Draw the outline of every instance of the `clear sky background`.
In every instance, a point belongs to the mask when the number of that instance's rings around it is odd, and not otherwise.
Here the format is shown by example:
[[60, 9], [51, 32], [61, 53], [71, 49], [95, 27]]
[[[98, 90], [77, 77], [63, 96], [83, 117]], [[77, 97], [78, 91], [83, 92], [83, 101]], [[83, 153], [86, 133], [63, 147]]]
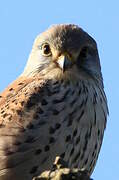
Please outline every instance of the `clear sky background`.
[[77, 24], [81, 27], [96, 39], [98, 46], [101, 62], [103, 75], [104, 79], [105, 89], [107, 95], [110, 113], [104, 139], [103, 144], [99, 158], [94, 172], [91, 176], [96, 180], [119, 180], [119, 114], [118, 116], [119, 108], [119, 41], [119, 0], [92, 0], [88, 1], [82, 0], [41, 0], [0, 0], [0, 92], [11, 82], [16, 79], [21, 72], [22, 72], [27, 60], [29, 54], [32, 47], [32, 44], [36, 36], [47, 28], [52, 24], [65, 23], [70, 23]]

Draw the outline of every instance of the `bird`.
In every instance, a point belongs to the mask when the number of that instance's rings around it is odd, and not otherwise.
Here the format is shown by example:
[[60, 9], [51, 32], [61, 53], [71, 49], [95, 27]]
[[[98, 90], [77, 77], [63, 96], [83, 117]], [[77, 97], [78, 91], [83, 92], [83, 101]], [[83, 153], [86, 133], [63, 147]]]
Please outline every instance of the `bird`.
[[74, 24], [73, 24], [57, 24], [50, 27], [45, 31], [39, 34], [36, 38], [34, 43], [26, 65], [21, 75], [4, 90], [0, 95], [0, 180], [30, 180], [42, 172], [51, 168], [56, 156], [60, 156], [67, 163], [69, 168], [76, 168], [87, 171], [90, 177], [94, 169], [98, 158], [98, 157], [102, 143], [107, 121], [108, 111], [108, 105], [106, 95], [105, 95], [99, 55], [96, 41], [86, 32], [79, 26]]

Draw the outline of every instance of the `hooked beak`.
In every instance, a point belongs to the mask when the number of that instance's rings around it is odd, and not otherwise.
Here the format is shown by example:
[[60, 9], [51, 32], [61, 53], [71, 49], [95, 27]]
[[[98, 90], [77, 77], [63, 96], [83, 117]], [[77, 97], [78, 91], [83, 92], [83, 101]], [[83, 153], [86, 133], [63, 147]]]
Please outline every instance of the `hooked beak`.
[[71, 60], [65, 55], [63, 55], [59, 57], [57, 61], [57, 62], [59, 66], [63, 71], [63, 72], [70, 68], [71, 68], [72, 64], [73, 64]]

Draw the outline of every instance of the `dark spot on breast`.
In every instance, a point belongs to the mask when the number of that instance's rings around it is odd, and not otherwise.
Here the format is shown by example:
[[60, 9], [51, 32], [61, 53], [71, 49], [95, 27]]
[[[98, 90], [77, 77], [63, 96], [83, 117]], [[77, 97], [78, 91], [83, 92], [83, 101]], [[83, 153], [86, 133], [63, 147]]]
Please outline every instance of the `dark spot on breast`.
[[48, 145], [47, 144], [44, 148], [45, 153], [46, 152], [50, 150], [50, 146]]
[[34, 106], [35, 105], [37, 105], [39, 101], [40, 101], [42, 97], [41, 98], [41, 93], [39, 96], [39, 93], [33, 93], [28, 100], [26, 104], [26, 108], [30, 108]]
[[33, 136], [28, 136], [25, 142], [26, 143], [33, 143], [35, 139], [34, 138]]
[[74, 105], [77, 100], [77, 97], [75, 100], [74, 98], [70, 104], [71, 107]]
[[85, 103], [84, 100], [84, 98], [79, 106], [79, 110], [80, 109], [84, 106]]
[[96, 125], [96, 111], [94, 107], [94, 125]]
[[72, 90], [71, 95], [74, 95], [75, 91], [76, 90]]
[[34, 91], [38, 91], [38, 88], [36, 87], [34, 87]]
[[1, 113], [2, 114], [6, 111], [2, 110]]
[[97, 148], [97, 144], [96, 142], [94, 149], [95, 147], [95, 151]]
[[65, 102], [65, 100], [70, 91], [70, 89], [68, 89], [61, 98], [53, 100], [54, 105], [55, 104], [63, 102]]
[[14, 152], [9, 150], [5, 150], [5, 154], [6, 156], [14, 154]]
[[65, 152], [64, 152], [59, 156], [62, 158], [66, 157], [65, 156]]
[[12, 115], [10, 115], [8, 119], [9, 119], [10, 122], [12, 119]]
[[67, 142], [69, 142], [71, 139], [71, 135], [68, 135], [65, 140]]
[[2, 124], [0, 124], [0, 128], [5, 128], [6, 126]]
[[74, 147], [73, 147], [70, 153], [70, 156], [72, 156], [74, 152]]
[[76, 140], [76, 146], [80, 141], [80, 136], [78, 136]]
[[85, 152], [83, 151], [82, 155], [81, 156], [81, 160], [83, 160]]
[[34, 166], [30, 171], [30, 175], [31, 174], [37, 173], [36, 172], [38, 168], [38, 166]]
[[14, 141], [14, 145], [18, 146], [22, 144], [20, 141], [16, 141], [15, 143]]
[[68, 127], [72, 125], [73, 121], [73, 116], [75, 115], [76, 111], [77, 110], [73, 110], [69, 115], [68, 120], [68, 124], [67, 125]]
[[[17, 111], [16, 109], [17, 114], [20, 116], [22, 116], [22, 111], [18, 109]], [[14, 110], [14, 109], [13, 108], [13, 110]]]
[[49, 142], [50, 144], [55, 142], [55, 138], [54, 137], [50, 137]]
[[87, 95], [84, 101], [84, 105], [86, 105], [88, 98], [88, 97]]
[[92, 131], [92, 126], [91, 124], [88, 136], [90, 139]]
[[1, 116], [4, 118], [8, 116], [9, 115], [6, 113]]
[[84, 163], [86, 165], [88, 161], [88, 158], [87, 158]]
[[57, 123], [55, 125], [56, 130], [57, 128], [58, 130], [61, 126], [61, 124]]
[[29, 123], [26, 128], [31, 129], [35, 128], [33, 127], [35, 126], [31, 123]]
[[89, 137], [88, 139], [89, 132], [88, 134], [88, 130], [85, 135], [85, 141], [88, 141]]
[[59, 84], [59, 81], [55, 80], [53, 80], [53, 85], [55, 85]]
[[28, 94], [28, 92], [25, 92], [24, 95], [27, 96]]
[[95, 105], [97, 102], [97, 94], [95, 90], [93, 97], [93, 104]]
[[62, 99], [55, 99], [54, 101], [53, 99], [53, 104], [61, 103], [62, 101]]
[[98, 138], [100, 135], [100, 130], [98, 128]]
[[39, 114], [43, 114], [45, 112], [40, 108], [42, 107], [38, 107], [36, 113], [37, 114], [38, 113]]
[[101, 96], [100, 99], [101, 104], [103, 102]]
[[85, 85], [85, 89], [86, 93], [88, 93], [88, 89]]
[[26, 105], [27, 108], [30, 108], [35, 105], [32, 101], [28, 101]]
[[103, 108], [102, 108], [105, 121], [103, 122], [105, 122], [104, 127], [105, 128], [106, 128], [106, 124], [107, 120], [106, 114]]
[[93, 151], [92, 156], [93, 158], [95, 154], [95, 151]]
[[[15, 110], [14, 107], [13, 109], [12, 107], [11, 110], [14, 114]], [[16, 111], [17, 113], [17, 110]]]
[[71, 126], [73, 121], [73, 119], [69, 119], [68, 122], [67, 127]]
[[52, 95], [57, 94], [59, 93], [59, 89], [58, 88], [54, 88], [52, 92]]
[[77, 119], [77, 121], [78, 123], [84, 114], [84, 110], [82, 110], [80, 115]]
[[11, 88], [8, 90], [11, 91], [15, 89]]
[[53, 89], [59, 89], [60, 87], [60, 83], [58, 81], [57, 83], [52, 85]]
[[56, 129], [52, 127], [49, 128], [49, 133], [52, 134], [54, 134]]
[[18, 85], [23, 85], [25, 83], [20, 82], [22, 83], [18, 83]]
[[88, 137], [88, 131], [85, 136], [85, 141], [83, 149], [84, 153], [85, 152], [87, 148], [89, 138]]
[[81, 153], [80, 152], [79, 150], [78, 152], [74, 158], [72, 162], [74, 163], [78, 160], [76, 159], [79, 159]]
[[39, 121], [38, 125], [41, 126], [46, 124], [46, 121], [42, 120], [39, 120]]
[[37, 149], [35, 152], [35, 155], [37, 155], [41, 154], [42, 150], [41, 149]]
[[24, 101], [21, 101], [21, 106], [22, 106], [26, 103]]
[[9, 107], [8, 102], [5, 106], [5, 108], [9, 109]]
[[59, 111], [55, 109], [53, 111], [53, 115], [58, 115], [59, 113]]
[[43, 105], [47, 105], [48, 103], [44, 98], [41, 103]]
[[84, 144], [83, 151], [85, 152], [87, 148], [88, 141], [86, 140]]
[[84, 83], [82, 81], [83, 88], [83, 92], [85, 95], [88, 91], [86, 90], [88, 90]]
[[73, 133], [73, 137], [75, 137], [77, 133], [77, 129], [75, 129]]
[[38, 114], [34, 114], [33, 117], [33, 119], [38, 119], [39, 117], [39, 115]]
[[79, 96], [81, 93], [81, 89], [80, 87], [78, 94], [79, 92]]

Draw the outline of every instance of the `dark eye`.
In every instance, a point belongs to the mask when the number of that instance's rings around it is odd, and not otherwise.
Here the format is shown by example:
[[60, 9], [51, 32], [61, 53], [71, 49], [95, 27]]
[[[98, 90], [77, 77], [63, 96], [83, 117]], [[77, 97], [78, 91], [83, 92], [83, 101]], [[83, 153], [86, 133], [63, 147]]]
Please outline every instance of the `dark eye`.
[[42, 52], [44, 56], [50, 56], [52, 54], [51, 51], [49, 44], [43, 44], [42, 47]]
[[79, 56], [81, 57], [79, 58], [86, 58], [89, 52], [89, 51], [88, 47], [83, 47], [80, 52]]

